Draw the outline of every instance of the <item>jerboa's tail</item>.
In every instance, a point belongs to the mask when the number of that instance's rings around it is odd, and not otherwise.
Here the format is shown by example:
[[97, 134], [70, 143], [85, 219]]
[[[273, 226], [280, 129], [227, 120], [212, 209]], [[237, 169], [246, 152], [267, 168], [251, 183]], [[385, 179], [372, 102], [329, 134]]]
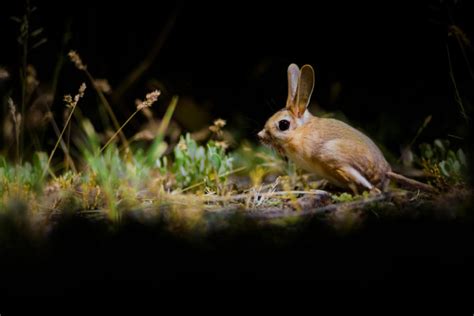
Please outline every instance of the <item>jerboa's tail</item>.
[[390, 171], [386, 173], [388, 177], [398, 183], [417, 189], [428, 192], [433, 193], [437, 192], [437, 189], [430, 185], [411, 179], [399, 174]]

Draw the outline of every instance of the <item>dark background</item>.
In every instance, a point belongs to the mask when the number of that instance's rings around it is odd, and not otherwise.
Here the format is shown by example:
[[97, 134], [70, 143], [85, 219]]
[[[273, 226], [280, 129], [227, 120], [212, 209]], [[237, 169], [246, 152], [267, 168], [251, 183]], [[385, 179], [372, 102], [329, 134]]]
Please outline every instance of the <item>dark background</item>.
[[[33, 1], [37, 8], [32, 23], [44, 27], [48, 42], [30, 55], [30, 61], [37, 69], [41, 82], [48, 85], [66, 27], [70, 21], [72, 38], [66, 49], [76, 49], [96, 78], [108, 78], [113, 88], [144, 58], [172, 14], [176, 12], [176, 21], [159, 55], [144, 77], [114, 107], [122, 123], [134, 109], [133, 100], [149, 90], [151, 79], [156, 79], [164, 89], [164, 97], [155, 108], [162, 113], [171, 95], [189, 96], [207, 115], [200, 124], [204, 126], [217, 117], [228, 119], [231, 128], [243, 137], [253, 138], [268, 116], [283, 106], [286, 95], [286, 69], [289, 63], [312, 64], [316, 70], [317, 81], [313, 101], [326, 111], [343, 113], [352, 124], [363, 129], [397, 155], [400, 145], [409, 143], [428, 114], [434, 118], [419, 140], [428, 141], [451, 134], [467, 138], [466, 125], [455, 102], [453, 86], [448, 74], [447, 44], [450, 50], [458, 87], [468, 109], [473, 82], [465, 60], [455, 40], [448, 36], [448, 26], [456, 22], [469, 37], [474, 31], [468, 22], [472, 15], [472, 1], [409, 1], [347, 2], [343, 1], [240, 2], [164, 2], [160, 1], [104, 2], [86, 0], [82, 1]], [[314, 280], [302, 291], [307, 294], [317, 291], [336, 298], [343, 295], [374, 304], [382, 297], [401, 304], [428, 296], [431, 304], [447, 302], [463, 306], [469, 305], [469, 295], [472, 291], [472, 220], [422, 218], [414, 211], [412, 218], [401, 220], [375, 221], [365, 230], [345, 237], [328, 230], [317, 221], [291, 236], [285, 243], [276, 245], [267, 240], [284, 232], [259, 229], [234, 233], [220, 232], [209, 238], [210, 248], [204, 249], [162, 233], [159, 228], [132, 224], [112, 234], [105, 228], [78, 219], [66, 222], [52, 233], [44, 246], [12, 231], [11, 238], [2, 248], [2, 290], [11, 295], [78, 295], [106, 296], [149, 295], [149, 290], [159, 288], [166, 292], [170, 286], [176, 294], [200, 292], [212, 279], [238, 279], [246, 281], [277, 279]], [[15, 41], [19, 27], [7, 19], [9, 15], [22, 15], [21, 0], [6, 6], [3, 0], [0, 24], [1, 39], [0, 64], [8, 68], [14, 77], [11, 84], [15, 84], [18, 61], [18, 50]], [[58, 95], [73, 93], [85, 78], [69, 63], [62, 70]], [[298, 285], [256, 286], [245, 283], [238, 302], [247, 300], [246, 291], [253, 291], [254, 298], [271, 288], [280, 293], [298, 293]], [[331, 86], [339, 81], [342, 88], [339, 98], [332, 100], [330, 96]], [[93, 117], [97, 105], [85, 102], [83, 111]], [[213, 293], [233, 286], [212, 283]], [[187, 280], [184, 284], [162, 282], [175, 279]], [[137, 129], [141, 121], [138, 117], [129, 128]], [[200, 127], [183, 121], [191, 130]], [[467, 49], [468, 57], [472, 62], [472, 49]], [[62, 102], [56, 102], [55, 109], [62, 109]]]
[[[165, 94], [154, 110], [162, 114], [170, 97], [174, 93], [191, 99], [199, 113], [191, 119], [178, 111], [176, 117], [185, 128], [195, 130], [220, 117], [227, 119], [236, 135], [254, 139], [254, 135], [272, 113], [283, 106], [286, 98], [286, 69], [289, 63], [313, 64], [317, 76], [313, 103], [321, 110], [340, 113], [352, 124], [364, 130], [393, 153], [398, 154], [400, 145], [410, 142], [426, 117], [432, 114], [433, 120], [421, 136], [420, 141], [431, 141], [436, 137], [467, 136], [466, 126], [455, 100], [453, 85], [448, 74], [447, 45], [450, 51], [452, 66], [461, 96], [468, 111], [472, 108], [467, 99], [472, 95], [472, 79], [466, 61], [454, 37], [448, 37], [448, 25], [456, 24], [469, 36], [472, 32], [468, 12], [472, 12], [472, 1], [393, 1], [369, 2], [324, 1], [281, 3], [239, 2], [178, 2], [166, 1], [102, 2], [86, 0], [77, 2], [32, 1], [39, 9], [33, 14], [32, 27], [44, 27], [48, 42], [30, 54], [30, 62], [37, 68], [41, 83], [50, 81], [66, 27], [70, 23], [71, 39], [65, 48], [77, 50], [95, 77], [108, 79], [113, 89], [143, 60], [170, 19], [176, 17], [162, 48], [149, 70], [114, 106], [120, 121], [124, 121], [134, 109], [133, 101], [150, 90], [150, 80], [156, 80]], [[2, 18], [1, 30], [7, 32], [2, 38], [4, 59], [0, 62], [15, 71], [18, 57], [15, 41], [19, 25]], [[67, 62], [61, 73], [58, 95], [72, 93], [85, 78]], [[22, 4], [19, 0], [15, 6], [1, 11], [3, 16], [22, 14]], [[341, 89], [337, 98], [331, 98], [331, 87], [339, 82]], [[140, 118], [132, 122], [131, 129], [139, 128]], [[467, 48], [467, 58], [472, 62], [472, 48]], [[96, 106], [89, 105], [90, 113], [92, 117]]]

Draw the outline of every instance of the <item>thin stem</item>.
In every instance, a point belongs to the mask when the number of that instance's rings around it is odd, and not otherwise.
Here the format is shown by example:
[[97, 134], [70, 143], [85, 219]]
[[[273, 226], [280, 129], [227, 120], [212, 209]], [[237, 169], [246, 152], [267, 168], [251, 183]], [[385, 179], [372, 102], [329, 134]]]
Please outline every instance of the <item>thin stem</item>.
[[[70, 140], [71, 128], [71, 124], [69, 124], [67, 131], [67, 135], [66, 146], [67, 151], [69, 154], [70, 147]], [[72, 162], [68, 153], [67, 155], [66, 156], [66, 170], [69, 170], [70, 164]]]
[[21, 160], [20, 153], [20, 130], [21, 126], [18, 126], [18, 123], [16, 119], [14, 119], [15, 127], [15, 132], [16, 150], [16, 161], [21, 163], [20, 158]]
[[[64, 64], [65, 49], [71, 37], [70, 30], [71, 22], [72, 21], [68, 20], [66, 26], [66, 30], [63, 36], [61, 50], [58, 56], [56, 64], [53, 72], [52, 85], [52, 97], [51, 106], [55, 102], [58, 83], [61, 70]], [[73, 160], [69, 152], [69, 141], [67, 145], [62, 138], [60, 144], [68, 162], [67, 166], [70, 166], [74, 172], [76, 172], [76, 168]], [[59, 139], [60, 131], [55, 118], [53, 114], [51, 117], [51, 124], [56, 135]], [[49, 103], [46, 103], [49, 112], [51, 112], [51, 108]]]
[[71, 110], [64, 127], [63, 128], [53, 149], [48, 159], [48, 161], [45, 167], [45, 170], [43, 170], [43, 178], [49, 168], [51, 161], [57, 148], [62, 140], [62, 137], [67, 128], [72, 117], [74, 113], [74, 111], [77, 105], [77, 103], [75, 103]]
[[[25, 15], [24, 15], [21, 27], [20, 33], [22, 47], [21, 66], [20, 72], [21, 84], [21, 117], [24, 121], [25, 118], [26, 106], [26, 102], [27, 94], [26, 96], [27, 84], [26, 80], [28, 53], [29, 29], [29, 23], [31, 11], [30, 2], [29, 0], [26, 0]], [[23, 123], [20, 130], [20, 147], [19, 151], [23, 152], [24, 148], [24, 136], [25, 132], [24, 125]], [[23, 157], [19, 157], [20, 164]]]
[[410, 143], [408, 147], [411, 148], [415, 142], [421, 134], [423, 130], [424, 130], [431, 120], [432, 119], [432, 115], [428, 115], [430, 116], [426, 117], [422, 125], [418, 130], [415, 136]]
[[459, 34], [455, 33], [455, 37], [459, 45], [464, 58], [467, 65], [467, 68], [472, 79], [474, 79], [474, 74], [470, 64], [469, 59], [467, 55], [462, 41]]
[[100, 149], [99, 154], [108, 146], [119, 133], [121, 133], [121, 132], [124, 127], [140, 110], [138, 108], [118, 129], [109, 139], [105, 145]]
[[[115, 129], [118, 130], [121, 139], [124, 144], [125, 144], [126, 148], [128, 148], [128, 142], [125, 136], [121, 131], [121, 129], [117, 119], [110, 105], [102, 91], [98, 88], [96, 87], [94, 78], [93, 77], [87, 69], [83, 69], [97, 93], [101, 101], [104, 105], [109, 114]], [[136, 114], [132, 114], [133, 117]]]
[[53, 129], [58, 139], [61, 139], [60, 144], [63, 151], [66, 156], [69, 160], [71, 164], [71, 166], [74, 172], [76, 172], [76, 168], [74, 162], [71, 157], [69, 151], [69, 146], [67, 146], [62, 138], [60, 138], [60, 131], [58, 126], [54, 118], [52, 118], [51, 123], [53, 127]]

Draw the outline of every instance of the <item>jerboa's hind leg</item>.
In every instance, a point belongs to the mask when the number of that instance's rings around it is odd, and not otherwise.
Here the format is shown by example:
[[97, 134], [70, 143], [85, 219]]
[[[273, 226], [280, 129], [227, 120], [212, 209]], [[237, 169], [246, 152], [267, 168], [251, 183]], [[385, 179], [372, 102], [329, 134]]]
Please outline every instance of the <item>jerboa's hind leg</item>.
[[353, 192], [356, 196], [359, 193], [358, 188], [361, 187], [371, 192], [380, 193], [381, 191], [369, 182], [361, 173], [351, 166], [344, 166], [337, 169], [337, 173], [346, 184]]

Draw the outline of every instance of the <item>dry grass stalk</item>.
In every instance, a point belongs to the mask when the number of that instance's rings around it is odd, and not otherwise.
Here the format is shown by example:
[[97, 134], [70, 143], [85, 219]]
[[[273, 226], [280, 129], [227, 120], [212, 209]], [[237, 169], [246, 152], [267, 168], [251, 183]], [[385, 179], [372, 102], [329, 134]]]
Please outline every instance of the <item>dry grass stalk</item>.
[[43, 170], [43, 177], [44, 177], [48, 169], [55, 152], [62, 139], [63, 135], [67, 128], [73, 115], [78, 102], [84, 95], [85, 90], [86, 88], [86, 84], [82, 83], [77, 94], [76, 94], [73, 99], [70, 95], [66, 95], [64, 98], [65, 103], [66, 101], [66, 107], [70, 108], [70, 112], [65, 124], [51, 153], [48, 159], [48, 161], [45, 167], [45, 170]]
[[152, 92], [151, 92], [146, 95], [146, 97], [145, 101], [137, 101], [137, 105], [136, 110], [118, 129], [109, 139], [104, 146], [100, 149], [100, 153], [108, 147], [108, 146], [122, 130], [135, 115], [142, 110], [146, 108], [151, 107], [152, 104], [156, 102], [161, 93], [160, 91], [156, 90]]

